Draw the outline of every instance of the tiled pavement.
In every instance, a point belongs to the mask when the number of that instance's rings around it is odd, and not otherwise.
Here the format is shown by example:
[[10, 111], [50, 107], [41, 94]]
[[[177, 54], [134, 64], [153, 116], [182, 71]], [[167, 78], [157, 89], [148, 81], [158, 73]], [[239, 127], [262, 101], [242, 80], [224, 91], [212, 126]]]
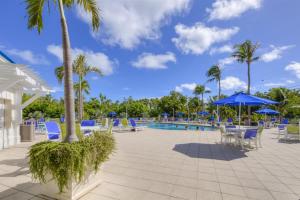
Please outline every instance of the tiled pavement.
[[[213, 199], [233, 200], [238, 199], [257, 199], [266, 200], [270, 199], [295, 200], [300, 199], [300, 143], [280, 143], [272, 133], [277, 130], [265, 130], [263, 137], [263, 148], [242, 151], [238, 148], [219, 144], [220, 138], [218, 132], [169, 131], [147, 129], [147, 130], [135, 133], [115, 133], [117, 144], [117, 150], [110, 160], [103, 165], [102, 175], [103, 183], [82, 198], [82, 200], [122, 199], [135, 200], [196, 199], [200, 200]], [[0, 151], [0, 199], [42, 199], [34, 195], [39, 195], [39, 184], [32, 183], [25, 159], [28, 144], [22, 144], [16, 147]]]

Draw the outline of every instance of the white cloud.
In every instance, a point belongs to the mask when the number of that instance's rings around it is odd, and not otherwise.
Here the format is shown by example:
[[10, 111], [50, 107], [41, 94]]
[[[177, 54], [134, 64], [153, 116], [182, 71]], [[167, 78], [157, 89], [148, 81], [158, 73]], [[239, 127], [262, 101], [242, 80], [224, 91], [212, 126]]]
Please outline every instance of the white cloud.
[[295, 83], [295, 81], [291, 80], [284, 80], [286, 81], [276, 82], [269, 82], [264, 84], [265, 87], [272, 87], [270, 88], [275, 87], [283, 87], [288, 85], [291, 84]]
[[[73, 61], [79, 54], [83, 54], [85, 55], [87, 59], [87, 63], [95, 67], [99, 67], [99, 68], [105, 76], [106, 75], [111, 75], [113, 72], [114, 66], [115, 66], [117, 62], [115, 61], [110, 60], [108, 56], [100, 52], [94, 52], [91, 50], [84, 50], [77, 48], [73, 48], [75, 49], [71, 49], [72, 59]], [[47, 50], [50, 53], [54, 55], [62, 62], [63, 62], [63, 55], [61, 46], [55, 45], [48, 45]]]
[[178, 86], [175, 87], [175, 91], [178, 92], [183, 92], [184, 90], [188, 90], [193, 91], [197, 85], [196, 83], [186, 83], [182, 84]]
[[96, 81], [97, 80], [100, 78], [97, 76], [92, 76], [91, 79]]
[[63, 92], [64, 91], [63, 87], [56, 86], [51, 88], [53, 90], [51, 91], [55, 93], [59, 92]]
[[235, 59], [236, 58], [231, 57], [227, 57], [229, 58], [220, 59], [218, 62], [220, 66], [224, 68], [226, 65], [230, 65], [230, 64], [234, 63]]
[[267, 87], [281, 87], [286, 85], [286, 83], [278, 83], [268, 82], [270, 83], [265, 83], [264, 86]]
[[210, 52], [209, 53], [210, 55], [217, 54], [227, 53], [231, 53], [233, 52], [233, 48], [232, 45], [226, 45], [219, 47], [215, 47], [211, 48]]
[[42, 55], [37, 54], [32, 52], [33, 51], [27, 50], [9, 49], [4, 50], [9, 54], [15, 56], [16, 56], [29, 63], [30, 64], [37, 65], [42, 64], [40, 65], [45, 65], [49, 64], [48, 60]]
[[242, 89], [246, 89], [246, 83], [238, 78], [239, 77], [229, 76], [225, 78], [226, 79], [221, 80], [221, 86], [223, 90], [229, 90]]
[[131, 89], [129, 87], [128, 87], [121, 88], [125, 91], [129, 91]]
[[166, 69], [167, 67], [167, 65], [165, 65], [169, 62], [176, 62], [176, 58], [174, 54], [171, 52], [167, 52], [164, 54], [160, 54], [144, 53], [139, 56], [137, 60], [132, 62], [132, 65], [137, 68], [156, 69]]
[[186, 54], [190, 53], [195, 54], [201, 54], [208, 50], [213, 44], [221, 42], [228, 40], [239, 31], [238, 27], [223, 29], [216, 27], [208, 27], [201, 23], [197, 23], [193, 26], [189, 27], [182, 24], [178, 24], [175, 26], [175, 30], [178, 36], [178, 37], [172, 39], [177, 48], [181, 50], [182, 52]]
[[287, 82], [286, 80], [287, 84], [292, 84], [296, 82], [292, 80], [287, 80]]
[[294, 62], [292, 62], [284, 68], [286, 69], [284, 70], [288, 71], [292, 71], [300, 80], [300, 63], [298, 62], [292, 61]]
[[271, 51], [266, 53], [262, 55], [260, 59], [265, 62], [270, 62], [281, 58], [284, 51], [285, 51], [295, 46], [291, 45], [290, 45], [278, 47], [271, 45], [272, 50]]
[[[167, 23], [171, 17], [186, 12], [189, 8], [190, 0], [139, 0], [96, 0], [101, 12], [102, 23], [100, 28], [101, 30], [97, 33], [92, 34], [95, 38], [100, 39], [104, 42], [111, 45], [120, 45], [121, 47], [131, 49], [140, 44], [143, 39], [148, 39], [152, 40], [160, 37], [160, 27]], [[84, 21], [90, 24], [90, 17], [81, 9], [77, 8], [77, 16]]]
[[212, 8], [207, 8], [206, 10], [209, 14], [209, 20], [227, 20], [233, 18], [238, 17], [242, 14], [248, 10], [252, 9], [256, 10], [260, 8], [262, 3], [262, 0], [214, 0], [216, 1], [212, 4]]

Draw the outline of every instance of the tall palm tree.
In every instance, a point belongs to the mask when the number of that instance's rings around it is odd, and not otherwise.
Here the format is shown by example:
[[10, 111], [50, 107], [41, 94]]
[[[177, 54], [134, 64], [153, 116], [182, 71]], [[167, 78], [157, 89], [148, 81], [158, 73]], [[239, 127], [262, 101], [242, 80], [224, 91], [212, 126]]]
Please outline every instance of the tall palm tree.
[[79, 116], [78, 118], [81, 122], [83, 115], [83, 88], [81, 88], [81, 83], [84, 79], [88, 73], [94, 72], [100, 74], [98, 75], [102, 75], [102, 73], [100, 69], [96, 67], [88, 65], [86, 61], [86, 57], [84, 55], [80, 55], [74, 60], [73, 64], [73, 68], [74, 72], [78, 75], [79, 79], [79, 112], [78, 110]]
[[[74, 73], [78, 75], [79, 82], [78, 83], [78, 99], [79, 103], [78, 112], [78, 120], [81, 121], [83, 116], [83, 89], [81, 89], [81, 82], [85, 80], [84, 79], [88, 73], [94, 72], [99, 74], [102, 75], [102, 73], [100, 69], [96, 67], [88, 65], [86, 59], [85, 55], [79, 54], [73, 62], [72, 66], [73, 72]], [[58, 80], [61, 83], [64, 77], [64, 66], [60, 66], [55, 69], [55, 73]]]
[[197, 85], [195, 88], [193, 93], [197, 96], [201, 95], [202, 99], [201, 97], [202, 101], [201, 99], [202, 103], [202, 111], [204, 111], [204, 94], [206, 93], [210, 93], [210, 91], [205, 89], [205, 86], [203, 85]]
[[[75, 109], [74, 104], [73, 81], [72, 72], [71, 53], [71, 49], [68, 28], [65, 16], [64, 7], [71, 8], [75, 4], [82, 6], [85, 11], [91, 14], [92, 20], [92, 24], [93, 30], [98, 30], [100, 23], [99, 9], [98, 8], [95, 0], [51, 0], [55, 6], [58, 2], [61, 24], [62, 36], [63, 56], [64, 76], [64, 90], [65, 106], [66, 128], [66, 132], [67, 134], [64, 140], [66, 142], [78, 141], [75, 130]], [[28, 16], [28, 28], [31, 29], [36, 28], [39, 34], [43, 28], [43, 8], [47, 5], [50, 9], [49, 1], [41, 0], [26, 0], [26, 8]]]
[[244, 43], [240, 44], [234, 46], [235, 51], [234, 52], [232, 55], [238, 62], [247, 64], [248, 85], [247, 89], [247, 93], [250, 94], [251, 82], [251, 76], [250, 69], [251, 63], [259, 59], [259, 57], [257, 56], [255, 56], [255, 51], [259, 48], [259, 44], [257, 43], [253, 44], [250, 40], [246, 40]]
[[74, 89], [76, 97], [77, 95], [78, 107], [78, 112], [80, 112], [81, 108], [83, 111], [83, 108], [80, 107], [84, 105], [81, 105], [81, 103], [82, 102], [84, 98], [83, 97], [83, 93], [88, 94], [90, 94], [90, 87], [89, 83], [85, 80], [80, 81], [82, 82], [78, 82], [74, 84]]
[[206, 75], [209, 79], [206, 81], [209, 82], [216, 81], [218, 84], [218, 99], [220, 99], [221, 91], [221, 74], [222, 72], [220, 67], [217, 63], [216, 65], [211, 66], [207, 72]]
[[[253, 44], [250, 40], [247, 40], [241, 44], [238, 44], [234, 46], [235, 51], [233, 52], [232, 57], [234, 57], [238, 62], [247, 64], [247, 74], [248, 78], [247, 93], [250, 94], [251, 84], [251, 76], [250, 69], [251, 63], [258, 60], [259, 58], [259, 56], [255, 56], [255, 53], [258, 48], [259, 48], [259, 44], [257, 43]], [[251, 108], [249, 105], [248, 107], [248, 118], [250, 119], [251, 112]]]

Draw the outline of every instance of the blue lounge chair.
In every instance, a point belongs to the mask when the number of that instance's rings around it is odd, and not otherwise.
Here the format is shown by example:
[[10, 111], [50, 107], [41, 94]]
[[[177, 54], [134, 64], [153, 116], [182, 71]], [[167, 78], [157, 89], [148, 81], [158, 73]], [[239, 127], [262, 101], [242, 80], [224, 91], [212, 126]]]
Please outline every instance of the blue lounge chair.
[[86, 136], [88, 136], [94, 131], [99, 131], [100, 129], [99, 125], [98, 127], [95, 120], [82, 120], [81, 122], [80, 129], [82, 133]]
[[277, 126], [278, 132], [278, 138], [279, 140], [281, 135], [282, 135], [286, 136], [287, 132], [287, 125], [285, 124], [280, 124]]
[[45, 122], [47, 136], [48, 138], [48, 140], [55, 141], [59, 141], [61, 138], [61, 131], [59, 125], [58, 126], [57, 122], [53, 121], [47, 121], [49, 122]]
[[227, 124], [230, 125], [234, 124], [233, 123], [233, 119], [232, 118], [228, 118], [227, 120]]
[[289, 120], [287, 119], [283, 119], [282, 122], [282, 124], [289, 124]]
[[114, 120], [113, 125], [113, 127], [118, 127], [120, 123], [119, 119], [115, 119], [117, 120]]
[[146, 126], [137, 126], [136, 122], [132, 119], [128, 120], [130, 121], [130, 123], [134, 130], [135, 131], [143, 130], [145, 127]]

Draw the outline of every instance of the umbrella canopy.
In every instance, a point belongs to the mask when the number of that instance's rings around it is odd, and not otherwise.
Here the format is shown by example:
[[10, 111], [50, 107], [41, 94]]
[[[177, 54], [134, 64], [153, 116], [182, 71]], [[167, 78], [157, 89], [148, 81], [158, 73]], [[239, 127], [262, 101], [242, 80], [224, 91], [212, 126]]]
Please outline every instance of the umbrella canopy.
[[202, 111], [197, 113], [199, 115], [205, 116], [210, 114], [206, 111]]
[[254, 112], [260, 114], [272, 115], [276, 115], [280, 113], [278, 111], [267, 108], [263, 108], [265, 109], [261, 109]]
[[176, 116], [181, 117], [186, 113], [181, 112], [177, 112], [176, 115]]
[[241, 106], [244, 105], [264, 105], [273, 104], [277, 104], [277, 102], [271, 100], [258, 97], [251, 95], [246, 94], [242, 92], [238, 93], [237, 93], [231, 96], [214, 102], [215, 105], [224, 105], [235, 106], [239, 106], [239, 125], [240, 127], [241, 119]]
[[165, 112], [160, 115], [166, 117], [169, 116], [169, 114]]
[[242, 92], [238, 93], [237, 93], [231, 96], [214, 102], [215, 105], [228, 105], [232, 106], [247, 105], [262, 105], [273, 104], [277, 104], [277, 102], [271, 100], [258, 97], [251, 95], [246, 94]]
[[115, 112], [109, 112], [108, 115], [110, 117], [114, 117], [118, 114]]

